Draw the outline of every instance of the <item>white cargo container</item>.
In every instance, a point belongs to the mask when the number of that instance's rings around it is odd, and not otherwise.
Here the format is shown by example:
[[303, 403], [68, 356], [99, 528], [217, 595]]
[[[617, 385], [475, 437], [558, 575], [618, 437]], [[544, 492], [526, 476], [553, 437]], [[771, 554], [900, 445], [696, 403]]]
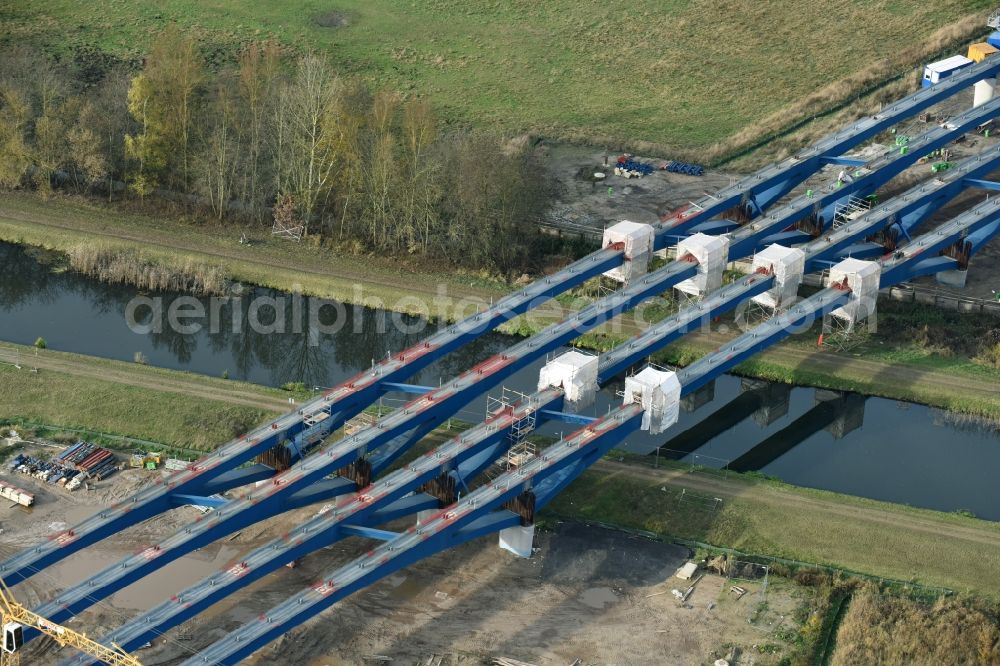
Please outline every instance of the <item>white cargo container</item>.
[[973, 60], [961, 55], [956, 55], [946, 59], [925, 65], [922, 82], [922, 87], [926, 88], [938, 83], [945, 78], [952, 75], [956, 72], [971, 66], [975, 64]]

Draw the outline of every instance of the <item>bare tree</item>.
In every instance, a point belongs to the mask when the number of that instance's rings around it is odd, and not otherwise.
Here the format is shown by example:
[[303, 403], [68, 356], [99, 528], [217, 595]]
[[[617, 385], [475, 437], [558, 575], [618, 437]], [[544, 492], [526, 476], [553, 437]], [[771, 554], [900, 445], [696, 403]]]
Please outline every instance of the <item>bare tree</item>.
[[108, 198], [110, 202], [113, 195], [115, 179], [125, 180], [126, 163], [125, 146], [125, 136], [135, 131], [134, 120], [129, 113], [128, 102], [128, 94], [131, 76], [126, 68], [119, 66], [111, 70], [89, 95], [91, 113], [86, 121], [87, 126], [97, 135], [103, 160], [106, 168], [105, 172]]
[[268, 105], [274, 93], [278, 74], [279, 57], [277, 44], [268, 42], [263, 45], [252, 44], [241, 53], [239, 67], [239, 92], [245, 104], [245, 121], [240, 132], [246, 137], [240, 143], [246, 146], [243, 173], [242, 195], [249, 207], [251, 216], [259, 220], [262, 214], [265, 197], [262, 191], [265, 178], [267, 114]]
[[202, 151], [195, 161], [199, 189], [207, 196], [213, 215], [221, 221], [227, 212], [229, 202], [232, 197], [233, 183], [236, 173], [234, 166], [239, 152], [239, 132], [235, 129], [238, 122], [233, 90], [226, 80], [221, 80], [218, 85], [206, 119], [209, 124]]
[[0, 185], [11, 189], [20, 185], [30, 165], [30, 151], [25, 135], [31, 115], [29, 102], [24, 94], [9, 83], [2, 83], [0, 87]]
[[89, 101], [82, 101], [74, 124], [69, 129], [67, 134], [68, 156], [71, 166], [72, 178], [78, 190], [84, 191], [95, 181], [104, 179], [109, 171], [108, 161], [103, 153], [101, 137], [95, 128], [99, 126], [98, 111]]
[[299, 203], [307, 235], [319, 209], [328, 195], [332, 183], [331, 176], [337, 161], [337, 149], [336, 131], [338, 120], [336, 101], [338, 83], [325, 60], [313, 55], [306, 55], [299, 62], [289, 101], [290, 137], [288, 152], [289, 183]]

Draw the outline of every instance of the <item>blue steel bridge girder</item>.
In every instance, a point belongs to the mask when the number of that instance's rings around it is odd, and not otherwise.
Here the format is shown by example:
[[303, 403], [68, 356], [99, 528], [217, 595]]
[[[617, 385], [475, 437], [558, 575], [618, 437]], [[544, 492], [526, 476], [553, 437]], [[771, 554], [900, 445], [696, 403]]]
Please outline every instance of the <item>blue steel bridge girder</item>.
[[580, 414], [563, 412], [548, 410], [542, 410], [539, 414], [540, 417], [544, 417], [545, 420], [551, 420], [578, 425], [587, 425], [595, 421], [598, 418]]
[[[844, 304], [851, 293], [836, 287], [828, 287], [725, 345], [722, 349], [706, 356], [677, 372], [682, 395], [692, 392], [761, 350], [787, 337]], [[974, 233], [1000, 230], [1000, 198], [994, 198], [984, 202], [904, 246], [889, 258], [883, 258], [880, 279], [880, 288], [885, 288], [914, 277], [952, 269], [956, 266], [956, 260], [938, 254], [952, 247]]]
[[[476, 456], [477, 452], [504, 440], [516, 422], [540, 408], [558, 408], [562, 402], [562, 392], [556, 389], [546, 389], [515, 405], [492, 415], [486, 422], [474, 427], [405, 467], [394, 472], [353, 497], [342, 500], [328, 510], [245, 556], [241, 564], [225, 572], [213, 575], [150, 611], [142, 618], [137, 618], [108, 638], [129, 650], [144, 643], [151, 634], [176, 625], [225, 596], [282, 566], [346, 536], [366, 535], [342, 530], [345, 524], [368, 527], [423, 510], [438, 508], [438, 499], [424, 493], [407, 494], [436, 478], [442, 470], [455, 463], [463, 464]], [[84, 607], [86, 602], [111, 593], [107, 586], [78, 585], [79, 592], [67, 591], [45, 609], [57, 617]]]
[[[691, 317], [693, 311], [689, 312], [688, 325], [674, 325], [672, 330], [662, 331], [651, 336], [647, 335], [646, 339], [658, 345], [665, 345], [697, 327], [712, 317], [732, 308], [739, 302], [764, 291], [770, 287], [771, 281], [768, 277], [752, 276], [746, 285], [732, 285], [700, 305], [704, 310], [698, 317]], [[636, 363], [651, 352], [651, 348], [643, 345], [641, 339], [626, 346], [618, 354], [612, 353], [602, 368], [602, 378], [607, 378]], [[975, 166], [977, 170], [989, 169], [991, 163], [988, 158], [976, 162]], [[814, 252], [815, 256], [822, 256], [829, 253], [820, 246], [820, 250]], [[1000, 159], [1000, 152], [996, 152], [990, 159]], [[956, 178], [955, 185], [960, 184], [961, 179]], [[732, 293], [738, 294], [738, 298], [733, 298]], [[910, 206], [915, 206], [920, 202], [916, 202]], [[860, 226], [860, 222], [851, 226]]]
[[[890, 204], [884, 205], [850, 226], [862, 228], [863, 232], [851, 233], [847, 229], [838, 234], [836, 239], [825, 246], [813, 244], [815, 251], [808, 254], [812, 269], [834, 260], [825, 258], [835, 253], [861, 233], [868, 233], [864, 226], [869, 222], [868, 218], [886, 217], [886, 211], [891, 209], [893, 216], [901, 216], [913, 225], [920, 218], [929, 214], [955, 196], [969, 179], [963, 177], [966, 173], [977, 174], [992, 171], [1000, 162], [1000, 148], [966, 159], [955, 169], [946, 173], [944, 186], [919, 185], [900, 198], [902, 205], [896, 206], [896, 199]], [[700, 324], [735, 307], [739, 303], [724, 295], [722, 299], [709, 300]], [[613, 367], [612, 375], [632, 365], [648, 355], [647, 351], [641, 349]], [[693, 330], [696, 326], [678, 327], [668, 335], [657, 341], [658, 344], [666, 344]], [[425, 393], [433, 388], [396, 384], [391, 384], [386, 388], [415, 393]], [[755, 289], [740, 294], [741, 299], [749, 298], [770, 288], [770, 282], [760, 281]], [[872, 245], [863, 253], [867, 256], [880, 256], [882, 250], [877, 246]], [[399, 441], [406, 446], [419, 438], [410, 437]], [[859, 256], [850, 251], [853, 247], [848, 245], [844, 254], [851, 256]], [[385, 467], [386, 463], [375, 466], [380, 470]], [[928, 189], [928, 193], [921, 193], [922, 188]]]
[[[420, 494], [414, 499], [404, 497], [448, 470], [451, 466], [465, 462], [480, 451], [504, 440], [517, 420], [541, 408], [559, 408], [562, 404], [562, 392], [555, 388], [535, 394], [532, 399], [492, 416], [485, 422], [458, 436], [412, 463], [356, 493], [355, 497], [338, 501], [334, 511], [315, 518], [247, 557], [244, 561], [248, 566], [227, 583], [242, 586], [285, 564], [343, 538], [338, 529], [345, 519], [356, 525], [376, 525], [402, 515], [402, 511], [417, 511], [428, 508], [427, 497]], [[182, 554], [207, 543], [211, 533], [192, 534], [188, 529], [181, 531], [179, 539], [169, 540], [111, 566], [79, 584], [62, 592], [38, 610], [54, 621], [63, 621], [99, 600], [121, 589]], [[356, 490], [355, 484], [344, 478], [334, 478], [301, 489], [288, 500], [302, 506], [313, 504]], [[213, 584], [209, 586], [213, 598], [231, 588]], [[269, 563], [258, 554], [264, 552], [271, 559], [280, 545], [280, 559]], [[261, 520], [269, 516], [257, 514], [256, 519]], [[215, 511], [204, 517], [211, 520]]]
[[974, 178], [969, 178], [966, 183], [967, 187], [985, 189], [991, 191], [1000, 191], [1000, 183], [993, 181]]
[[440, 508], [440, 500], [436, 497], [420, 492], [416, 492], [410, 495], [405, 496], [373, 512], [366, 523], [372, 525], [381, 525], [402, 518], [414, 515], [420, 512], [430, 510], [436, 510]]
[[[0, 576], [9, 585], [14, 585], [87, 546], [174, 507], [169, 496], [174, 493], [204, 495], [208, 483], [287, 440], [292, 440], [300, 450], [323, 437], [378, 398], [383, 383], [406, 379], [440, 357], [508, 320], [589, 279], [619, 265], [623, 259], [623, 250], [607, 248], [593, 253], [558, 272], [501, 299], [484, 311], [436, 332], [420, 343], [379, 363], [373, 369], [361, 373], [303, 405], [298, 409], [235, 439], [194, 463], [185, 471], [172, 475], [167, 482], [146, 488], [101, 514], [104, 518], [93, 516], [71, 527], [48, 542], [23, 550], [0, 564]], [[304, 423], [305, 418], [322, 412], [329, 417], [308, 429]], [[301, 436], [306, 429], [311, 432], [312, 442], [302, 441]]]
[[760, 351], [787, 337], [849, 301], [850, 292], [834, 288], [828, 288], [793, 306], [788, 310], [760, 325], [751, 331], [726, 344], [724, 348], [706, 356], [677, 372], [682, 396], [691, 393]]
[[969, 234], [966, 240], [969, 244], [973, 253], [977, 252], [984, 245], [992, 240], [1000, 231], [1000, 221], [995, 221]]
[[837, 158], [849, 150], [901, 121], [911, 117], [983, 79], [990, 78], [1000, 71], [1000, 62], [992, 62], [988, 59], [933, 86], [923, 89], [889, 106], [873, 116], [865, 117], [827, 136], [785, 160], [769, 165], [734, 185], [697, 200], [687, 207], [665, 216], [658, 227], [655, 249], [664, 249], [673, 237], [726, 211], [738, 204], [752, 199], [755, 203], [754, 211], [765, 210], [820, 167], [824, 159]]
[[[436, 358], [535, 305], [540, 299], [553, 296], [620, 263], [621, 252], [602, 250], [578, 262], [562, 272], [532, 285], [500, 301], [485, 312], [430, 336], [426, 341], [380, 364], [370, 373], [363, 373], [304, 405], [302, 410], [276, 419], [274, 432], [266, 425], [220, 448], [216, 453], [195, 463], [187, 474], [175, 475], [174, 487], [139, 493], [129, 500], [135, 513], [128, 517], [115, 516], [95, 526], [93, 521], [83, 521], [58, 537], [58, 545], [47, 544], [23, 551], [0, 565], [0, 574], [10, 585], [100, 539], [135, 523], [169, 509], [174, 504], [159, 496], [173, 492], [203, 494], [203, 484], [215, 476], [237, 467], [303, 430], [302, 415], [322, 408], [331, 414], [337, 410], [347, 419], [375, 399], [381, 382], [401, 380], [414, 374]], [[809, 148], [778, 164], [771, 165], [716, 195], [703, 198], [692, 207], [669, 216], [658, 225], [660, 231], [674, 233], [708, 219], [746, 198], [754, 198], [765, 209], [770, 202], [761, 200], [788, 186], [790, 174], [802, 175], [802, 163], [809, 162], [813, 168], [818, 157], [840, 154], [884, 129], [966, 88], [970, 83], [993, 75], [1000, 70], [1000, 63], [987, 60], [950, 77], [936, 86], [919, 91], [870, 118], [865, 118], [821, 140]], [[665, 246], [658, 233], [657, 250]], [[87, 534], [87, 529], [100, 530], [95, 534]]]
[[[995, 146], [962, 160], [951, 169], [926, 182], [919, 183], [909, 190], [880, 204], [864, 215], [837, 229], [828, 231], [824, 236], [810, 243], [807, 253], [805, 271], [812, 272], [824, 268], [839, 257], [856, 256], [855, 249], [862, 250], [867, 256], [872, 250], [870, 246], [856, 247], [867, 236], [890, 226], [897, 226], [908, 238], [909, 232], [965, 189], [970, 178], [985, 174], [1000, 168], [1000, 146]], [[766, 241], [774, 241], [773, 236]]]
[[[202, 486], [201, 495], [212, 495], [221, 494], [230, 490], [271, 478], [275, 474], [275, 470], [269, 466], [257, 463], [232, 470], [218, 476]], [[183, 493], [175, 493], [171, 495], [175, 503], [177, 497]]]
[[[811, 317], [819, 317], [843, 303], [849, 294], [835, 289], [827, 289], [778, 318], [784, 320], [776, 328], [774, 319], [735, 341], [732, 346], [703, 359], [681, 373], [683, 387], [684, 392], [690, 392], [698, 387], [697, 381], [690, 381], [691, 375], [697, 375], [695, 369], [700, 367], [707, 380], [728, 369], [748, 354], [787, 335], [790, 329], [807, 321]], [[963, 216], [957, 223], [948, 227], [951, 241], [961, 237], [977, 224], [983, 213], [979, 212]], [[557, 485], [553, 493], [576, 476], [575, 470], [570, 472], [564, 471], [547, 483]], [[903, 256], [897, 263], [913, 263], [922, 251]], [[939, 246], [944, 240], [935, 240], [922, 246], [925, 252]], [[766, 276], [762, 276], [762, 285], [767, 283]], [[537, 487], [538, 492], [543, 492], [544, 487]], [[604, 363], [604, 370], [608, 370], [609, 364]]]
[[466, 540], [520, 524], [520, 517], [500, 509], [504, 504], [562, 470], [584, 459], [593, 460], [611, 448], [622, 435], [634, 431], [641, 423], [642, 409], [636, 405], [624, 405], [607, 417], [578, 431], [514, 472], [509, 472], [490, 484], [485, 485], [418, 526], [413, 527], [396, 539], [381, 545], [350, 564], [324, 577], [320, 582], [265, 614], [262, 619], [248, 623], [240, 632], [240, 639], [221, 641], [186, 663], [234, 664], [274, 638], [315, 615], [344, 597], [404, 567]]
[[852, 167], [861, 167], [866, 165], [866, 160], [841, 156], [826, 156], [822, 158], [822, 163], [825, 165], [834, 165]]
[[[644, 300], [665, 290], [696, 273], [698, 265], [684, 261], [677, 261], [637, 279], [623, 289], [605, 297], [536, 335], [513, 346], [504, 354], [492, 357], [434, 391], [416, 399], [381, 419], [374, 425], [324, 448], [274, 478], [270, 483], [255, 489], [206, 516], [201, 521], [162, 541], [162, 547], [135, 569], [145, 575], [192, 550], [268, 517], [284, 512], [288, 496], [357, 461], [395, 438], [435, 419], [443, 420], [478, 394], [499, 384], [505, 377], [597, 325], [631, 309]], [[118, 575], [136, 580], [134, 571]]]
[[[928, 102], [928, 105], [933, 102], [929, 102], [927, 99], [923, 99], [921, 100], [917, 100], [921, 103]], [[911, 103], [915, 100], [911, 99], [907, 99], [909, 100], [905, 100], [905, 102]], [[834, 140], [836, 140], [843, 135], [841, 134], [834, 138]], [[880, 114], [883, 120], [886, 116], [884, 114]], [[288, 430], [285, 430], [284, 433], [287, 434]], [[983, 76], [986, 76], [988, 74], [983, 74]], [[917, 110], [913, 110], [914, 114], [916, 111]], [[875, 120], [878, 120], [878, 117], [876, 117]], [[969, 71], [974, 71], [972, 70], [966, 70]], [[985, 72], [985, 68], [983, 71]], [[1000, 67], [1000, 65], [997, 66]], [[974, 70], [977, 71], [979, 70]]]
[[733, 309], [746, 299], [765, 292], [773, 286], [774, 276], [754, 273], [711, 293], [699, 302], [681, 310], [676, 314], [652, 326], [632, 340], [601, 356], [598, 372], [598, 382], [602, 385], [615, 376], [643, 360], [655, 351], [693, 331], [708, 325], [712, 318]]
[[[702, 301], [651, 327], [634, 340], [602, 356], [599, 379], [602, 383], [648, 356], [652, 351], [711, 321], [713, 317], [733, 309], [742, 301], [764, 292], [773, 285], [773, 276], [755, 273], [710, 294]], [[821, 268], [845, 256], [856, 246], [850, 244], [888, 225], [895, 214], [896, 198], [823, 238], [812, 240], [805, 248], [807, 272]], [[952, 174], [957, 177], [951, 188], [946, 188], [946, 183], [936, 181], [933, 185], [919, 185], [899, 198], [903, 203], [899, 211], [918, 209], [926, 214], [933, 207], [940, 206], [960, 191], [960, 167]], [[974, 156], [963, 163], [966, 167], [978, 170], [991, 169], [1000, 163], [1000, 145], [980, 156]], [[886, 252], [879, 245], [866, 246], [878, 257]], [[947, 196], [940, 196], [943, 190]]]
[[[682, 385], [682, 393], [689, 393], [719, 374], [726, 371], [749, 355], [787, 336], [796, 328], [828, 313], [846, 302], [849, 292], [836, 288], [828, 288], [772, 320], [763, 324], [720, 350], [702, 359], [679, 373]], [[936, 239], [937, 234], [931, 234], [932, 238], [918, 240], [916, 249], [897, 260], [897, 264], [909, 264], [912, 271], [919, 271], [921, 265], [925, 263], [924, 254], [940, 247], [942, 243], [962, 238], [987, 215], [981, 210], [961, 217], [945, 231], [946, 239]], [[593, 458], [587, 454], [563, 465], [545, 480], [533, 479], [530, 485], [543, 501], [552, 496], [579, 474]], [[210, 649], [205, 654], [218, 663], [235, 663], [227, 660], [238, 653], [214, 652]], [[377, 567], [382, 576], [397, 569], [390, 560], [381, 560]], [[256, 637], [241, 632], [241, 641], [264, 640], [263, 633]], [[342, 588], [332, 587], [326, 596], [341, 588], [347, 594], [355, 589], [349, 584]], [[275, 631], [275, 627], [264, 627], [267, 632]], [[290, 626], [286, 624], [278, 633], [286, 631]], [[307, 616], [301, 614], [296, 624]], [[282, 624], [293, 620], [283, 619]], [[321, 610], [314, 607], [313, 612]], [[223, 659], [218, 654], [226, 655]]]
[[351, 536], [383, 541], [390, 541], [398, 537], [400, 533], [361, 525], [351, 525], [345, 524], [340, 527], [341, 534], [345, 536]]
[[879, 285], [883, 288], [917, 277], [958, 267], [957, 262], [949, 268], [949, 261], [954, 262], [952, 258], [935, 256], [951, 249], [960, 243], [964, 243], [970, 235], [983, 232], [977, 236], [977, 248], [988, 240], [990, 231], [995, 232], [1000, 218], [1000, 196], [985, 201], [947, 222], [934, 230], [919, 237], [901, 248], [884, 261]]
[[385, 382], [381, 388], [383, 393], [394, 392], [421, 395], [434, 390], [435, 387], [394, 382]]
[[407, 433], [400, 435], [368, 456], [367, 461], [371, 468], [371, 478], [377, 478], [386, 469], [415, 444], [447, 420], [451, 416], [440, 410], [418, 427]]
[[[936, 127], [911, 140], [908, 153], [890, 152], [868, 163], [865, 173], [846, 182], [836, 181], [811, 194], [806, 193], [781, 206], [755, 221], [741, 227], [731, 234], [730, 258], [734, 259], [749, 255], [773, 243], [791, 244], [808, 240], [831, 227], [836, 207], [852, 196], [867, 196], [918, 161], [923, 155], [950, 142], [963, 133], [1000, 113], [1000, 97], [988, 103], [959, 115], [946, 127]], [[791, 230], [792, 226], [809, 218], [813, 216], [814, 230]]]
[[224, 498], [207, 496], [183, 495], [173, 495], [172, 498], [175, 503], [179, 505], [186, 505], [199, 506], [209, 508], [215, 508], [223, 505], [226, 501]]

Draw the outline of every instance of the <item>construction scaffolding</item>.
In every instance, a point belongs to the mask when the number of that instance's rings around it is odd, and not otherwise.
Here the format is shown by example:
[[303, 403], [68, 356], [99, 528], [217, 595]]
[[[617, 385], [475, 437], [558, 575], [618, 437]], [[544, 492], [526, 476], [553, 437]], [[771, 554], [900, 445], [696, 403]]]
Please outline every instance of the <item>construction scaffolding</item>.
[[[530, 409], [527, 414], [513, 422], [508, 437], [510, 443], [506, 456], [496, 461], [492, 469], [490, 476], [516, 469], [533, 459], [537, 454], [537, 445], [529, 439], [528, 435], [535, 430], [537, 419], [536, 409]], [[487, 396], [487, 417], [508, 409], [513, 410], [515, 404], [529, 400], [529, 395], [506, 387], [502, 387], [500, 396], [496, 397], [492, 396]]]
[[698, 233], [678, 242], [676, 253], [677, 259], [696, 262], [699, 270], [696, 275], [675, 285], [675, 291], [700, 299], [705, 295], [720, 288], [723, 282], [723, 276], [729, 253], [729, 238], [725, 236], [714, 236]]
[[869, 199], [850, 196], [846, 202], [841, 202], [835, 206], [834, 215], [832, 226], [836, 230], [862, 216], [871, 210], [872, 203]]
[[849, 350], [864, 342], [877, 328], [876, 306], [880, 282], [881, 266], [877, 262], [865, 261], [849, 258], [831, 267], [826, 286], [851, 290], [850, 299], [847, 304], [834, 310], [823, 318], [822, 340], [823, 345], [839, 350]]

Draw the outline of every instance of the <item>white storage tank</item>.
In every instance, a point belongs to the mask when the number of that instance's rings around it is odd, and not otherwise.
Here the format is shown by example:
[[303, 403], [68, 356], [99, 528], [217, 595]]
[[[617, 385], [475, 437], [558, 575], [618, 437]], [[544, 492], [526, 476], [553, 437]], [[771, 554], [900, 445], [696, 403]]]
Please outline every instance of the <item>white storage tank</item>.
[[700, 297], [721, 287], [726, 264], [728, 260], [729, 239], [726, 235], [715, 236], [699, 233], [678, 242], [676, 256], [679, 261], [688, 258], [694, 258], [698, 264], [698, 270], [697, 275], [676, 285], [676, 289], [687, 294]]
[[753, 301], [765, 307], [776, 310], [786, 306], [794, 301], [803, 278], [805, 262], [805, 253], [800, 248], [790, 248], [775, 243], [754, 255], [752, 265], [753, 271], [765, 270], [774, 274], [774, 286], [766, 292], [753, 297]]
[[624, 244], [624, 260], [621, 265], [605, 272], [604, 275], [623, 283], [633, 278], [646, 273], [654, 245], [654, 231], [651, 225], [632, 222], [625, 220], [605, 229], [602, 241], [602, 248], [619, 243]]
[[875, 312], [880, 281], [881, 267], [880, 262], [864, 261], [852, 258], [848, 258], [831, 267], [826, 287], [829, 287], [846, 282], [852, 293], [848, 303], [829, 314], [853, 324], [862, 321]]
[[661, 433], [676, 423], [679, 415], [681, 391], [681, 387], [675, 372], [660, 370], [648, 366], [635, 375], [626, 378], [623, 404], [640, 403], [644, 409], [641, 428], [654, 435]]

